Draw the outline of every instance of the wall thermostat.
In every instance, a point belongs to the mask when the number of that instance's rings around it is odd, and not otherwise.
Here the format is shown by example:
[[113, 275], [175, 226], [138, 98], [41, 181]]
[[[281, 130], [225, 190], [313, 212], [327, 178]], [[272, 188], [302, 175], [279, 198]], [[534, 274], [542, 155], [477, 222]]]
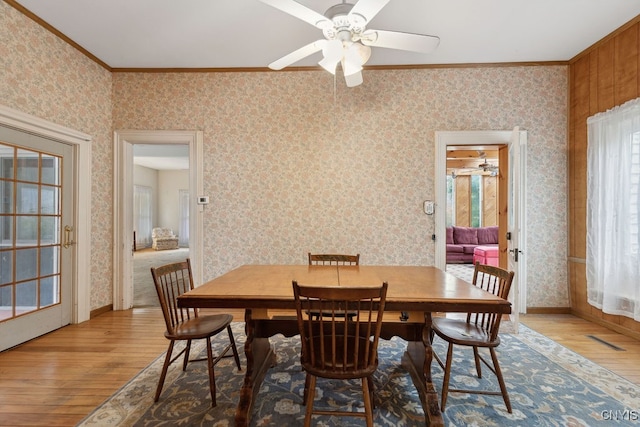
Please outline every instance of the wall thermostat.
[[204, 205], [209, 203], [209, 197], [207, 196], [198, 196], [197, 203], [201, 205]]
[[432, 215], [434, 212], [434, 202], [428, 200], [424, 202], [424, 206], [423, 206], [425, 214], [430, 215]]

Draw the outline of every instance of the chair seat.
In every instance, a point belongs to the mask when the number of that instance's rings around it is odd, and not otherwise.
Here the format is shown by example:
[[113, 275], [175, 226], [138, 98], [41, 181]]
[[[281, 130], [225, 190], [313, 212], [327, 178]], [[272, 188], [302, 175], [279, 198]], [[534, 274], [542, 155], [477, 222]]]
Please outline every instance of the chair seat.
[[500, 343], [500, 338], [498, 337], [492, 342], [487, 331], [471, 323], [467, 323], [465, 319], [442, 318], [438, 317], [433, 319], [432, 329], [439, 336], [444, 339], [455, 344], [461, 345], [485, 347], [497, 347]]
[[233, 316], [229, 314], [216, 314], [214, 315], [201, 315], [186, 321], [176, 326], [174, 334], [167, 333], [166, 331], [165, 336], [170, 339], [201, 339], [224, 330], [233, 320]]

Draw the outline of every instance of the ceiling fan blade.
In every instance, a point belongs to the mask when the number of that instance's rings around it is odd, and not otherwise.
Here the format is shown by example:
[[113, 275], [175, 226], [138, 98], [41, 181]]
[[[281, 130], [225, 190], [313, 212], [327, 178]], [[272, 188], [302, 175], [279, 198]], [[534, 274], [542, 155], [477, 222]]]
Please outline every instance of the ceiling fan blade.
[[359, 85], [363, 83], [363, 79], [361, 70], [359, 72], [349, 75], [344, 75], [346, 84], [347, 87], [354, 87]]
[[280, 70], [302, 59], [319, 51], [324, 47], [328, 40], [321, 39], [300, 48], [269, 64], [269, 68], [275, 70]]
[[331, 28], [334, 24], [323, 15], [293, 0], [260, 0], [260, 1], [293, 16], [306, 22], [320, 29]]
[[390, 0], [359, 0], [353, 7], [350, 12], [348, 16], [349, 21], [353, 24], [362, 23], [357, 20], [358, 15], [365, 19], [365, 23], [370, 22]]
[[382, 30], [366, 30], [362, 36], [361, 41], [364, 45], [411, 51], [423, 53], [430, 53], [438, 47], [440, 41], [440, 37], [434, 36], [417, 34]]

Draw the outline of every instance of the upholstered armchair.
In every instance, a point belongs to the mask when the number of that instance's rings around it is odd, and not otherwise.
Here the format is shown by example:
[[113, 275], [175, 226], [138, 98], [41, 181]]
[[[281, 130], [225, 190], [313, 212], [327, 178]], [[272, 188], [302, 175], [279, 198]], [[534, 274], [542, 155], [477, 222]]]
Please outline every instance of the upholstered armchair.
[[163, 228], [160, 227], [152, 229], [152, 248], [156, 250], [176, 249], [179, 247], [178, 242], [178, 238], [173, 232], [170, 228]]

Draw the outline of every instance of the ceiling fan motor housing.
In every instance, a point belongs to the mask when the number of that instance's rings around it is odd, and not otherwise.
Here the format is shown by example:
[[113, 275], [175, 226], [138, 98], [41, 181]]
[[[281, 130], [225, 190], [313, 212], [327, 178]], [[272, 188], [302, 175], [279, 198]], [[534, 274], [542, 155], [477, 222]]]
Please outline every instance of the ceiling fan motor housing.
[[326, 39], [331, 40], [337, 39], [343, 42], [359, 41], [359, 34], [363, 32], [367, 20], [362, 16], [358, 14], [348, 15], [355, 5], [348, 3], [342, 3], [330, 7], [324, 14], [333, 24], [333, 26], [324, 28], [323, 33]]

